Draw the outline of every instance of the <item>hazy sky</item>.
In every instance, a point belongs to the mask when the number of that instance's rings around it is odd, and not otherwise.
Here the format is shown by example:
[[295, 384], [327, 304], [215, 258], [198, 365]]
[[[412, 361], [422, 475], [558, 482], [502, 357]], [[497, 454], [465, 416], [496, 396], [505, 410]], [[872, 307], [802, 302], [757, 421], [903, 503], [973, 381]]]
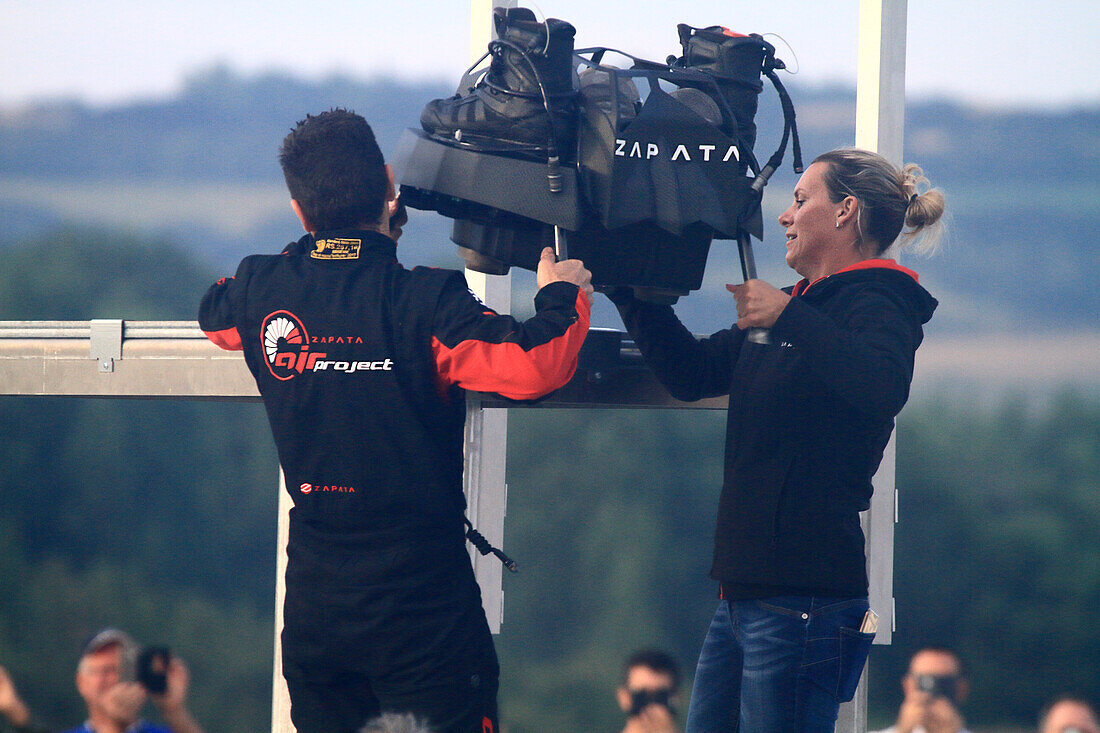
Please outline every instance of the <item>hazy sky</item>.
[[[246, 75], [273, 67], [313, 79], [335, 71], [357, 76], [432, 77], [454, 82], [468, 62], [470, 3], [466, 0], [296, 0], [187, 0], [0, 0], [0, 104], [70, 94], [98, 104], [173, 92], [187, 75], [222, 62]], [[909, 0], [907, 88], [911, 96], [944, 94], [978, 103], [1037, 105], [1100, 102], [1100, 0]], [[542, 0], [526, 5], [576, 25], [578, 46], [606, 45], [658, 60], [678, 50], [675, 24], [724, 25], [738, 31], [780, 34], [796, 52], [801, 80], [855, 82], [858, 0], [693, 0]], [[781, 41], [769, 37], [792, 69], [797, 65]]]

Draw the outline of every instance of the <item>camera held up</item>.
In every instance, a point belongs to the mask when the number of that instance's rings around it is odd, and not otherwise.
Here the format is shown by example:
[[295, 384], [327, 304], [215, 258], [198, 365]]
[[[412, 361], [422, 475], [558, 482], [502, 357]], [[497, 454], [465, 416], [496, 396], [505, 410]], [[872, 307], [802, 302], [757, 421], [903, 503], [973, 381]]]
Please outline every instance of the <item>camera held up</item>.
[[147, 647], [142, 650], [137, 659], [135, 676], [138, 682], [151, 694], [165, 694], [167, 687], [167, 672], [171, 659], [171, 655], [169, 649], [165, 647]]
[[942, 697], [947, 699], [953, 703], [957, 703], [957, 689], [958, 677], [947, 675], [939, 675], [923, 674], [916, 677], [917, 688], [932, 697]]
[[671, 691], [666, 689], [640, 689], [631, 691], [631, 708], [629, 712], [630, 717], [638, 716], [648, 706], [654, 704], [662, 706], [666, 708], [674, 715], [676, 711], [670, 700]]

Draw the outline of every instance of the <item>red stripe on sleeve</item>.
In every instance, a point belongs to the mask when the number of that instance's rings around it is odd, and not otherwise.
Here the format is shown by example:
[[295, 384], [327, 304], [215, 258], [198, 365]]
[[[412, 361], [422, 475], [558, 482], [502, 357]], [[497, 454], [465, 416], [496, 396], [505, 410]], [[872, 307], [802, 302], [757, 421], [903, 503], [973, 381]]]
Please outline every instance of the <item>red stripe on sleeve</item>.
[[223, 349], [233, 351], [239, 351], [243, 350], [243, 344], [239, 333], [235, 327], [216, 331], [204, 331], [204, 333], [209, 339], [213, 343]]
[[526, 351], [518, 344], [509, 342], [495, 343], [473, 340], [462, 341], [451, 349], [433, 336], [432, 347], [440, 378], [444, 381], [472, 391], [493, 392], [510, 399], [537, 399], [568, 383], [575, 371], [580, 348], [588, 332], [590, 316], [590, 302], [583, 291], [578, 291], [576, 306], [578, 318], [562, 335]]

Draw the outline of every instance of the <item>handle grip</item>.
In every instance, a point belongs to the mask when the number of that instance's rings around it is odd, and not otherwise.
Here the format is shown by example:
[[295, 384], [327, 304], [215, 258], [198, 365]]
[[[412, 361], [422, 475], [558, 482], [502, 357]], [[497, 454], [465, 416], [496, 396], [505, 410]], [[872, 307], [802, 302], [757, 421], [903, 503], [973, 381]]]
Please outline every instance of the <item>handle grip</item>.
[[[744, 232], [740, 232], [738, 238], [738, 246], [744, 280], [756, 279], [757, 275], [750, 235]], [[749, 329], [745, 339], [751, 342], [765, 345], [771, 343], [770, 333], [768, 329], [757, 327]]]
[[559, 262], [569, 258], [568, 251], [568, 246], [564, 232], [560, 226], [554, 225], [553, 230], [554, 248], [556, 257]]

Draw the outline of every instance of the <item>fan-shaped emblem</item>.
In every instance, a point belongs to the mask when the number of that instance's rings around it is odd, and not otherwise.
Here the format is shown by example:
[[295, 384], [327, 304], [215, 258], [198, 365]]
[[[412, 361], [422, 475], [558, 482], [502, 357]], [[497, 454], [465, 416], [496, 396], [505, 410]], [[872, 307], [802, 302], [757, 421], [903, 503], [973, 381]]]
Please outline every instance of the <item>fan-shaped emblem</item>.
[[288, 311], [276, 311], [267, 316], [262, 323], [261, 330], [264, 353], [269, 370], [274, 377], [281, 380], [288, 380], [304, 371], [309, 349], [309, 339], [304, 326], [299, 319]]

